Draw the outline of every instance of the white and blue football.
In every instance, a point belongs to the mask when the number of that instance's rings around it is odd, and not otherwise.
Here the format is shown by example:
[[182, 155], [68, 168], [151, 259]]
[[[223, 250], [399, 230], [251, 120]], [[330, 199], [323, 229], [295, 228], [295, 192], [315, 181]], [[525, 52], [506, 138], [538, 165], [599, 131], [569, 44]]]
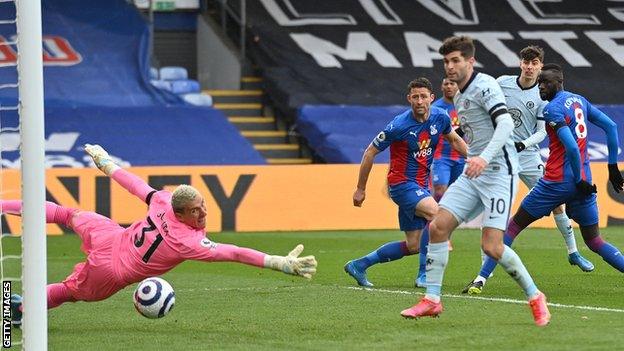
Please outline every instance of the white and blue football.
[[162, 318], [173, 308], [175, 301], [175, 293], [171, 285], [163, 279], [158, 277], [152, 277], [144, 280], [139, 283], [133, 295], [134, 305], [137, 311], [143, 316], [151, 319]]

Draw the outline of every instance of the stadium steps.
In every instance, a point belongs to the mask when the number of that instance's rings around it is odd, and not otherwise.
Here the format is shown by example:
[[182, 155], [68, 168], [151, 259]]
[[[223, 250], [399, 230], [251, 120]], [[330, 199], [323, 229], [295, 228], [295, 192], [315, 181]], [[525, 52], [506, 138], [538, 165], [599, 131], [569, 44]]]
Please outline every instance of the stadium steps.
[[219, 109], [227, 116], [229, 121], [238, 128], [242, 135], [249, 140], [269, 164], [307, 164], [312, 163], [312, 159], [304, 156], [297, 138], [290, 135], [273, 115], [272, 109], [264, 104], [264, 98], [262, 88], [262, 78], [253, 76], [246, 76], [241, 79], [242, 90], [207, 90], [203, 92], [212, 96], [214, 102], [213, 107]]

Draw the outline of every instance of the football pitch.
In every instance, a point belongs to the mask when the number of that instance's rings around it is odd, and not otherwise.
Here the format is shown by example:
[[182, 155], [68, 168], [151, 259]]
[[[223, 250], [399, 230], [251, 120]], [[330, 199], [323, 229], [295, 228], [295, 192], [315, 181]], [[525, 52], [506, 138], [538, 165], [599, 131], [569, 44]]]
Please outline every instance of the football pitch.
[[[586, 248], [577, 231], [577, 240], [582, 254], [597, 266], [593, 273], [585, 273], [568, 264], [564, 243], [556, 230], [534, 229], [523, 232], [514, 245], [539, 287], [548, 297], [553, 320], [545, 329], [534, 326], [531, 314], [520, 288], [498, 267], [479, 298], [462, 295], [459, 291], [477, 274], [480, 263], [479, 234], [476, 230], [457, 230], [452, 237], [453, 246], [444, 281], [443, 294], [444, 313], [438, 318], [405, 320], [398, 313], [422, 297], [424, 289], [414, 288], [413, 283], [418, 265], [417, 255], [375, 266], [368, 270], [369, 279], [376, 285], [373, 289], [358, 289], [353, 279], [343, 272], [343, 265], [348, 260], [363, 255], [385, 242], [404, 238], [399, 231], [361, 231], [274, 233], [222, 233], [209, 236], [215, 241], [256, 248], [272, 254], [284, 255], [298, 243], [305, 244], [304, 254], [314, 254], [319, 262], [317, 275], [310, 281], [273, 271], [231, 263], [186, 262], [163, 276], [176, 290], [176, 305], [167, 316], [158, 320], [150, 320], [138, 315], [132, 304], [132, 293], [136, 284], [99, 303], [69, 303], [48, 312], [49, 350], [265, 350], [288, 349], [314, 350], [403, 349], [438, 350], [469, 349], [502, 350], [616, 350], [624, 341], [624, 281], [623, 276]], [[48, 238], [48, 278], [50, 282], [61, 281], [83, 257], [75, 234]], [[603, 230], [603, 237], [624, 249], [624, 227], [613, 227]], [[20, 242], [17, 238], [3, 238], [5, 255], [18, 249]], [[14, 329], [13, 340], [20, 338], [20, 332]], [[5, 274], [12, 268], [5, 263]]]

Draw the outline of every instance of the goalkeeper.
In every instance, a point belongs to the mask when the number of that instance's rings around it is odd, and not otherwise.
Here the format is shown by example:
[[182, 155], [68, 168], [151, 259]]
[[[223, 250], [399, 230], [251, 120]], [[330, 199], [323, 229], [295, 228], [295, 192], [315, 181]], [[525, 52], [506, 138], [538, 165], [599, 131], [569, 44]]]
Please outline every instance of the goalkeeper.
[[[180, 185], [172, 193], [164, 190], [156, 191], [138, 177], [116, 165], [101, 146], [87, 144], [84, 149], [93, 159], [98, 168], [148, 205], [147, 217], [136, 222], [126, 229], [108, 218], [92, 212], [63, 207], [50, 202], [46, 202], [46, 222], [61, 224], [73, 229], [82, 239], [81, 249], [87, 256], [86, 261], [77, 264], [72, 273], [63, 282], [47, 285], [47, 309], [56, 307], [66, 302], [104, 300], [129, 285], [148, 277], [162, 275], [187, 259], [210, 262], [227, 261], [268, 268], [310, 279], [316, 272], [317, 263], [314, 256], [297, 257], [303, 250], [303, 245], [298, 245], [286, 256], [273, 256], [252, 249], [213, 242], [205, 236], [205, 228], [207, 211], [203, 197], [196, 189], [188, 185]], [[18, 200], [1, 201], [2, 213], [21, 215], [22, 202]], [[21, 321], [21, 297], [13, 296], [14, 324], [19, 325]]]

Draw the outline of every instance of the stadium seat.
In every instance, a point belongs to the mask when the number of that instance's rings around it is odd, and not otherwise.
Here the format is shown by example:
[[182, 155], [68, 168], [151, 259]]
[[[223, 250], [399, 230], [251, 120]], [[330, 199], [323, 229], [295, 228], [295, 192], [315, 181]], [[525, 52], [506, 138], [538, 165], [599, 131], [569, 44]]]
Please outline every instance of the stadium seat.
[[160, 68], [160, 79], [163, 80], [181, 80], [188, 79], [188, 74], [187, 70], [183, 67], [173, 66], [167, 66]]
[[150, 81], [151, 80], [157, 80], [159, 77], [159, 73], [158, 69], [154, 67], [150, 67], [149, 74]]
[[212, 98], [210, 95], [198, 93], [188, 93], [190, 94], [186, 94], [182, 95], [182, 98], [187, 102], [193, 105], [200, 106], [212, 106], [213, 102]]
[[150, 80], [150, 82], [154, 87], [171, 92], [172, 90], [172, 86], [171, 82], [167, 81], [159, 80]]
[[178, 80], [170, 81], [171, 85], [171, 92], [178, 95], [192, 93], [200, 93], [200, 86], [198, 81], [189, 79], [182, 79]]

